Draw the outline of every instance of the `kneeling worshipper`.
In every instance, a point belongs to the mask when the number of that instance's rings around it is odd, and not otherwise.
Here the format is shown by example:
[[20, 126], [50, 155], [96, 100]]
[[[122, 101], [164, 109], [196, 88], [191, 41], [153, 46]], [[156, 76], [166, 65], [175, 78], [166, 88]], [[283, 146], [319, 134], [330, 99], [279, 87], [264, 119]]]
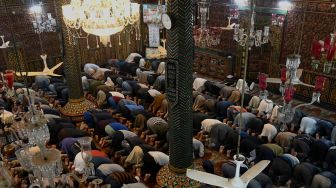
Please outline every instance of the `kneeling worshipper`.
[[210, 133], [212, 128], [217, 124], [221, 124], [222, 122], [216, 119], [206, 119], [202, 121], [201, 124], [202, 125], [201, 128], [202, 132], [209, 133]]
[[279, 132], [276, 137], [275, 140], [275, 141], [279, 146], [283, 147], [285, 151], [288, 151], [289, 150], [292, 143], [292, 141], [297, 135], [297, 134], [290, 132]]
[[100, 121], [105, 120], [111, 120], [110, 122], [114, 122], [112, 121], [114, 119], [112, 115], [109, 112], [101, 110], [97, 109], [99, 110], [93, 109], [91, 109], [83, 113], [84, 118], [84, 122], [88, 125], [89, 128], [92, 128], [97, 129], [98, 126]]
[[98, 69], [100, 68], [98, 65], [90, 63], [88, 63], [84, 65], [84, 71], [87, 75], [92, 76], [97, 70]]
[[163, 119], [159, 117], [153, 117], [147, 120], [147, 126], [148, 130], [152, 132], [154, 135], [150, 136], [156, 138], [160, 141], [163, 142], [165, 142], [166, 141], [168, 128], [169, 128], [168, 123]]
[[105, 126], [105, 132], [108, 136], [112, 137], [115, 131], [126, 130], [128, 130], [128, 127], [120, 123], [116, 122], [112, 122]]
[[291, 180], [291, 188], [302, 187], [310, 187], [314, 176], [319, 173], [319, 168], [307, 162], [302, 162], [304, 163], [299, 164], [294, 168], [293, 173]]
[[149, 111], [153, 113], [154, 114], [156, 114], [158, 110], [159, 110], [164, 99], [166, 99], [166, 95], [164, 94], [159, 94], [161, 95], [157, 95], [155, 96], [153, 101], [149, 107]]
[[227, 119], [227, 109], [234, 104], [234, 103], [227, 101], [219, 101], [216, 106], [217, 110], [217, 118], [222, 121], [222, 120]]
[[[235, 117], [237, 118], [235, 118], [233, 123], [233, 127], [238, 126], [240, 126], [242, 130], [247, 130], [248, 128], [247, 124], [251, 121], [253, 121], [256, 117], [257, 116], [249, 112], [243, 112], [240, 116], [240, 114]], [[242, 124], [241, 122], [241, 118], [240, 118], [242, 115]], [[260, 124], [259, 122], [258, 124]]]
[[218, 123], [213, 126], [210, 131], [208, 137], [209, 146], [215, 148], [217, 151], [221, 145], [225, 145], [228, 134], [232, 129], [232, 128], [227, 125], [223, 123]]
[[135, 165], [139, 165], [143, 163], [143, 159], [144, 153], [146, 153], [150, 151], [154, 151], [155, 149], [155, 148], [151, 146], [144, 143], [140, 138], [136, 137], [132, 137], [132, 138], [127, 139], [127, 141], [131, 148], [133, 148], [132, 150], [125, 159], [125, 161], [124, 166]]
[[253, 113], [255, 114], [258, 110], [259, 105], [261, 101], [261, 100], [259, 96], [253, 96], [249, 102], [249, 104], [247, 108], [248, 111]]
[[218, 99], [223, 101], [227, 101], [229, 97], [230, 97], [233, 91], [237, 89], [234, 87], [227, 86], [223, 86], [220, 91], [219, 94], [219, 95]]
[[111, 135], [108, 136], [112, 139], [110, 140], [106, 140], [107, 143], [110, 143], [111, 150], [114, 152], [124, 152], [128, 153], [131, 149], [130, 145], [127, 143], [127, 139], [129, 139], [133, 137], [137, 137], [138, 136], [134, 133], [130, 131], [126, 130], [118, 130], [120, 131], [116, 131]]
[[263, 144], [263, 142], [261, 138], [257, 135], [249, 135], [241, 141], [241, 145], [240, 149], [243, 154], [247, 159], [247, 162], [250, 162], [254, 160], [256, 155], [256, 148], [261, 145]]
[[159, 170], [164, 166], [169, 164], [169, 156], [162, 152], [156, 151], [150, 151], [146, 153], [144, 153], [143, 160], [143, 167], [142, 169], [145, 174], [150, 174], [151, 179], [152, 178], [156, 178], [156, 176]]
[[96, 80], [97, 80], [101, 81], [105, 79], [105, 72], [110, 71], [110, 69], [104, 68], [98, 68], [93, 75], [90, 75]]
[[139, 62], [142, 57], [142, 55], [138, 53], [132, 53], [130, 54], [129, 54], [127, 58], [126, 57], [125, 62], [130, 63], [134, 63], [136, 58], [139, 58]]
[[295, 166], [301, 163], [300, 162], [296, 157], [289, 154], [285, 154], [280, 156], [279, 156], [274, 159], [273, 160], [268, 173], [270, 177], [277, 186], [285, 186], [290, 179], [292, 175], [292, 172]]
[[125, 169], [121, 166], [117, 164], [113, 164], [107, 163], [109, 164], [101, 164], [96, 170], [96, 176], [97, 176], [102, 179], [104, 180], [105, 179], [111, 174], [115, 172], [125, 172]]
[[202, 158], [204, 155], [204, 147], [203, 143], [195, 138], [193, 138], [193, 157], [196, 158]]
[[316, 128], [317, 121], [313, 118], [309, 117], [305, 117], [301, 120], [299, 132], [303, 134], [307, 134], [311, 135], [315, 134], [317, 127]]
[[[75, 172], [80, 175], [84, 174], [87, 167], [86, 161], [84, 160], [91, 159], [90, 162], [92, 162], [94, 166], [93, 165], [95, 172], [101, 165], [106, 164], [113, 164], [113, 161], [108, 158], [105, 154], [99, 151], [89, 151], [91, 156], [88, 156], [87, 152], [81, 152], [77, 153], [75, 157], [73, 166], [74, 172]], [[101, 173], [100, 175], [102, 175]]]
[[139, 188], [147, 187], [144, 184], [140, 183], [140, 181], [139, 177], [127, 172], [113, 172], [113, 173], [109, 175], [105, 178], [104, 183], [105, 183], [111, 186], [112, 188], [129, 187], [133, 188], [135, 186], [139, 186]]
[[312, 188], [335, 188], [336, 186], [336, 175], [335, 171], [324, 171], [320, 173], [315, 175], [312, 182], [311, 187]]
[[271, 124], [265, 124], [260, 135], [260, 137], [266, 137], [268, 142], [271, 143], [276, 136], [277, 135], [277, 131], [276, 127]]
[[122, 112], [124, 117], [130, 120], [134, 120], [138, 114], [139, 114], [143, 111], [145, 111], [144, 107], [141, 105], [125, 105], [125, 108], [123, 108], [123, 112]]

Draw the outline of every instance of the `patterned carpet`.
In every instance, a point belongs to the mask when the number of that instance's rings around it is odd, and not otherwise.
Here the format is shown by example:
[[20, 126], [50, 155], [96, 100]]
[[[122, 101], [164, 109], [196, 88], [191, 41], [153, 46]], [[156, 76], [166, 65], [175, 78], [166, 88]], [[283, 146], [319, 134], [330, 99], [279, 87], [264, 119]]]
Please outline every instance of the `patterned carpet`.
[[[309, 106], [299, 107], [300, 111], [301, 109], [306, 115], [317, 117], [323, 119], [327, 119], [331, 121], [336, 122], [336, 112], [314, 105], [307, 105]], [[282, 97], [277, 95], [274, 95], [269, 97], [269, 99], [270, 99], [277, 104], [279, 104], [283, 103]], [[304, 103], [306, 103], [298, 100], [293, 100], [292, 105], [292, 106], [296, 106]]]
[[217, 151], [206, 148], [205, 155], [203, 158], [199, 158], [194, 161], [195, 167], [196, 169], [200, 170], [204, 169], [202, 168], [202, 164], [203, 160], [209, 160], [213, 162], [214, 164], [215, 170], [215, 174], [220, 175], [222, 174], [221, 169], [223, 163], [229, 160], [231, 160], [224, 154], [222, 154]]

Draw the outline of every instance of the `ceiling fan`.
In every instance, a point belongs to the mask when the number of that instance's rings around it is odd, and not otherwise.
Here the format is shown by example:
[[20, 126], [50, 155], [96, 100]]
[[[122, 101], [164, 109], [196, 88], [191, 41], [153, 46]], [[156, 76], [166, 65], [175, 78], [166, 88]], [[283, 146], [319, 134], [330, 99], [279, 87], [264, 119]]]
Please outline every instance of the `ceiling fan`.
[[233, 23], [231, 25], [231, 21], [232, 17], [228, 17], [228, 25], [225, 27], [220, 27], [220, 29], [225, 30], [233, 30], [235, 25], [237, 24]]
[[44, 68], [42, 72], [22, 72], [22, 74], [18, 72], [16, 72], [16, 75], [19, 76], [56, 76], [58, 77], [62, 75], [56, 74], [53, 72], [60, 67], [63, 63], [64, 62], [59, 63], [50, 69], [49, 69], [46, 61], [47, 57], [47, 56], [45, 53], [44, 55], [40, 55], [40, 56], [42, 59], [44, 64]]
[[245, 161], [245, 157], [241, 155], [240, 154], [238, 158], [236, 154], [234, 157], [236, 165], [236, 168], [235, 177], [231, 179], [226, 178], [208, 173], [196, 170], [191, 169], [187, 169], [187, 177], [194, 180], [202, 183], [219, 187], [224, 188], [246, 188], [249, 182], [259, 174], [267, 167], [270, 162], [271, 161], [265, 160], [261, 161], [252, 167], [241, 176], [240, 175], [240, 168], [244, 161]]

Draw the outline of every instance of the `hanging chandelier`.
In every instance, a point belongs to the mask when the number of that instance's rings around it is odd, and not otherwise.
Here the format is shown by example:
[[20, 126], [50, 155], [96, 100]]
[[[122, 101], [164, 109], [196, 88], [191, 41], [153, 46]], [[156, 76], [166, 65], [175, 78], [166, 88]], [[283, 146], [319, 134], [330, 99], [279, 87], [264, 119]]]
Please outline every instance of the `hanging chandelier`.
[[44, 4], [40, 3], [36, 5], [35, 5], [30, 8], [30, 12], [29, 12], [32, 16], [32, 20], [34, 32], [38, 34], [45, 32], [56, 32], [56, 26], [57, 26], [55, 18], [53, 18], [51, 13], [44, 13], [42, 7], [42, 5]]
[[97, 1], [85, 0], [71, 0], [70, 4], [62, 6], [63, 16], [64, 21], [67, 27], [78, 30], [83, 29], [86, 33], [98, 36], [109, 36], [121, 32], [126, 26], [133, 25], [139, 21], [140, 15], [140, 5], [137, 3], [133, 3], [128, 0], [101, 0]]
[[270, 26], [264, 26], [264, 30], [255, 30], [255, 18], [256, 14], [255, 10], [255, 6], [254, 3], [252, 7], [252, 12], [251, 21], [250, 19], [251, 24], [248, 32], [247, 29], [242, 28], [241, 29], [239, 24], [235, 24], [234, 31], [234, 40], [239, 43], [239, 45], [243, 46], [247, 46], [250, 48], [254, 46], [256, 47], [260, 47], [264, 44], [267, 44], [269, 41]]

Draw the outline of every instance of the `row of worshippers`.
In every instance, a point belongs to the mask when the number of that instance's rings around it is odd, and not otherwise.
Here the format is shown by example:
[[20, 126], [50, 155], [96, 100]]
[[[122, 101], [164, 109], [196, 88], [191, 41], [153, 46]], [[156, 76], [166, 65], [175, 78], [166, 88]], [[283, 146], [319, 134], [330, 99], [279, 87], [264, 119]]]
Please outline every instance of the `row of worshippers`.
[[[66, 118], [62, 118], [59, 109], [67, 101], [67, 86], [64, 78], [53, 78], [42, 76], [38, 76], [35, 81], [32, 88], [28, 89], [24, 88], [23, 85], [17, 84], [15, 96], [7, 97], [5, 89], [2, 87], [0, 88], [1, 96], [0, 103], [3, 110], [1, 110], [1, 119], [4, 124], [2, 128], [5, 130], [13, 130], [13, 134], [18, 133], [22, 133], [22, 116], [27, 112], [30, 103], [34, 103], [38, 109], [42, 110], [48, 120], [48, 126], [50, 134], [50, 138], [48, 146], [59, 147], [64, 152], [68, 154], [64, 164], [67, 164], [69, 168], [64, 168], [64, 174], [68, 171], [74, 171], [80, 174], [85, 166], [80, 150], [79, 144], [77, 138], [91, 135], [86, 129]], [[128, 172], [122, 167], [111, 160], [111, 157], [101, 150], [92, 142], [92, 161], [94, 165], [96, 177], [103, 179], [105, 184], [109, 184], [113, 187], [147, 187], [142, 183], [140, 183], [140, 179], [133, 174]], [[29, 176], [27, 171], [21, 167], [17, 160], [12, 161], [14, 162], [10, 162], [11, 171], [14, 178], [16, 187], [28, 187], [30, 182]], [[12, 133], [2, 132], [1, 136], [6, 138], [2, 146], [9, 145], [14, 146], [15, 151], [22, 147], [22, 143], [26, 143], [28, 139], [23, 136], [13, 138]], [[144, 157], [145, 161], [156, 164], [154, 160], [160, 159], [160, 154], [153, 150]], [[162, 161], [158, 161], [163, 165], [168, 163], [167, 155], [163, 155]], [[11, 159], [15, 158], [15, 152], [7, 154]], [[74, 187], [79, 187], [73, 182], [67, 186]], [[129, 130], [123, 133], [133, 135]], [[124, 125], [116, 123], [115, 125], [123, 126]]]
[[[158, 70], [161, 63], [157, 61], [143, 63], [146, 66], [135, 66], [133, 73], [127, 68], [119, 69], [127, 64], [134, 64], [134, 62], [123, 62], [111, 60], [111, 68], [105, 71], [103, 80], [98, 80], [89, 76], [93, 73], [85, 75], [89, 85], [82, 84], [87, 93], [86, 97], [94, 102], [99, 108], [105, 110], [92, 109], [84, 114], [85, 123], [79, 129], [70, 121], [61, 118], [55, 113], [48, 124], [51, 134], [50, 144], [58, 144], [68, 154], [70, 161], [75, 160], [74, 170], [80, 173], [81, 168], [77, 167], [81, 160], [76, 142], [65, 142], [69, 141], [76, 141], [76, 138], [88, 135], [88, 131], [100, 137], [99, 145], [110, 150], [108, 156], [121, 164], [123, 169], [128, 171], [127, 167], [134, 165], [135, 170], [138, 177], [153, 178], [161, 166], [168, 163], [169, 158], [166, 154], [168, 149], [167, 141], [169, 137], [167, 120], [168, 116], [168, 105], [164, 93], [164, 71]], [[334, 183], [332, 179], [333, 169], [324, 165], [333, 159], [331, 150], [327, 150], [328, 158], [324, 155], [318, 155], [324, 159], [317, 160], [309, 156], [313, 151], [320, 150], [319, 140], [323, 141], [328, 138], [320, 128], [321, 120], [316, 120], [314, 138], [299, 134], [290, 128], [291, 132], [280, 132], [274, 121], [277, 114], [272, 114], [273, 109], [267, 100], [267, 105], [262, 105], [262, 100], [252, 97], [246, 96], [244, 102], [246, 109], [244, 117], [242, 137], [242, 152], [248, 157], [251, 164], [263, 159], [268, 159], [273, 161], [265, 173], [269, 172], [269, 176], [262, 174], [252, 181], [250, 186], [266, 187], [273, 183], [282, 184], [290, 180], [293, 187], [299, 187], [303, 181], [306, 185], [315, 184], [323, 184], [330, 185]], [[228, 79], [225, 84], [212, 82], [196, 77], [194, 83], [194, 111], [193, 122], [195, 138], [193, 142], [196, 157], [204, 157], [204, 144], [197, 140], [205, 141], [207, 146], [221, 150], [227, 150], [229, 154], [233, 154], [237, 144], [238, 136], [236, 129], [240, 122], [236, 120], [239, 109], [238, 104], [241, 98], [240, 94], [243, 83], [239, 79], [233, 88], [234, 79]], [[104, 164], [106, 172], [102, 178], [106, 182], [117, 187], [129, 181], [116, 182], [110, 177], [115, 166], [109, 169], [104, 161], [96, 166], [99, 175], [98, 167]], [[304, 113], [297, 113], [293, 125], [302, 129], [299, 133], [305, 133], [305, 127], [313, 127], [312, 125], [304, 121]], [[232, 172], [233, 163], [224, 163], [223, 168], [223, 176], [228, 177], [227, 172]], [[205, 170], [213, 169], [211, 161], [204, 161]], [[55, 100], [48, 100], [50, 109], [57, 108]], [[300, 160], [292, 165], [288, 162], [287, 158]], [[306, 163], [318, 169], [312, 172], [307, 167]], [[311, 176], [299, 176], [302, 172], [311, 172]], [[291, 167], [279, 169], [279, 163], [282, 168], [284, 162]], [[250, 92], [252, 96], [254, 87], [249, 87]], [[322, 173], [320, 166], [322, 161], [324, 168]], [[140, 57], [139, 62], [144, 62]], [[94, 66], [92, 64], [85, 67]], [[273, 116], [273, 120], [268, 119]], [[330, 133], [333, 131], [324, 131]], [[59, 100], [59, 96], [55, 96]]]
[[[162, 149], [167, 152], [168, 146], [159, 147], [166, 144], [168, 124], [165, 119], [167, 118], [168, 105], [167, 100], [163, 106], [161, 101], [165, 100], [164, 94], [164, 63], [159, 62], [155, 71], [151, 78], [155, 78], [152, 89], [143, 90], [144, 86], [134, 80], [140, 74], [132, 74], [119, 71], [118, 67], [116, 72], [113, 67], [106, 70], [107, 74], [99, 74], [108, 76], [102, 80], [91, 77], [85, 71], [86, 67], [94, 67], [93, 63], [85, 66], [83, 80], [88, 82], [83, 82], [83, 88], [86, 92], [86, 96], [88, 100], [92, 100], [99, 108], [90, 110], [84, 114], [85, 124], [76, 124], [68, 119], [62, 118], [59, 111], [60, 107], [66, 103], [68, 90], [65, 79], [53, 78], [42, 76], [36, 78], [35, 83], [31, 89], [17, 89], [17, 100], [13, 106], [7, 109], [9, 122], [7, 126], [20, 128], [20, 119], [13, 121], [18, 113], [23, 113], [27, 111], [29, 102], [35, 103], [45, 114], [48, 119], [48, 126], [50, 134], [50, 140], [48, 144], [54, 146], [58, 147], [67, 154], [67, 158], [66, 163], [69, 171], [74, 171], [80, 175], [83, 171], [84, 163], [77, 140], [81, 137], [95, 135], [95, 138], [102, 136], [100, 142], [101, 146], [108, 146], [109, 152], [97, 149], [96, 145], [92, 145], [93, 161], [97, 176], [113, 187], [141, 187], [146, 185], [139, 183], [134, 183], [140, 181], [141, 175], [145, 179], [154, 179], [157, 172], [162, 166], [168, 164], [169, 158], [164, 152], [158, 151]], [[18, 169], [16, 173], [21, 174], [17, 185], [25, 185], [28, 181], [24, 178], [26, 174], [16, 163], [13, 168]], [[145, 132], [141, 136], [146, 138], [147, 143], [136, 134], [131, 131], [131, 124], [138, 125], [137, 133]], [[136, 104], [140, 102], [148, 104], [145, 112], [144, 108]], [[197, 154], [202, 157], [204, 148], [200, 148]], [[132, 167], [137, 167], [134, 173], [128, 173], [132, 171]], [[160, 117], [156, 117], [150, 114], [159, 114]], [[147, 132], [155, 135], [149, 135], [153, 137], [146, 136]], [[202, 142], [198, 142], [199, 147], [203, 146]], [[141, 114], [135, 111], [139, 110], [144, 112]], [[123, 166], [116, 164], [118, 160]], [[27, 97], [28, 93], [34, 97]], [[152, 62], [153, 68], [156, 62]], [[121, 113], [123, 117], [120, 117], [118, 113]], [[132, 102], [131, 98], [136, 100]], [[154, 144], [152, 140], [156, 140]]]
[[[207, 134], [206, 144], [217, 149], [221, 148], [229, 151], [228, 154], [233, 154], [238, 140], [238, 134], [235, 128], [240, 124], [237, 115], [240, 110], [239, 104], [241, 97], [241, 92], [243, 85], [242, 80], [238, 80], [233, 88], [234, 79], [228, 79], [226, 84], [218, 83], [214, 83], [201, 78], [195, 78], [193, 85], [194, 91], [194, 102], [193, 107], [194, 113], [193, 122], [195, 137], [203, 141], [203, 133]], [[266, 158], [268, 152], [273, 148], [280, 149], [274, 140], [281, 140], [281, 143], [287, 142], [287, 145], [282, 145], [287, 151], [282, 157], [296, 157], [298, 152], [293, 149], [292, 143], [295, 133], [285, 132], [283, 135], [290, 134], [293, 138], [280, 139], [283, 133], [276, 134], [280, 131], [276, 124], [278, 106], [274, 104], [271, 100], [260, 100], [258, 96], [253, 96], [254, 86], [248, 87], [245, 82], [246, 90], [251, 90], [244, 97], [244, 101], [245, 107], [243, 115], [244, 120], [242, 125], [244, 132], [242, 137], [245, 144], [242, 145], [247, 148], [242, 149], [245, 155], [249, 157], [249, 162], [254, 163]], [[167, 101], [160, 95], [163, 91], [156, 92], [152, 87], [148, 86], [149, 82], [137, 75], [135, 81], [137, 87], [133, 87], [132, 92], [124, 92], [128, 90], [123, 87], [121, 93], [130, 96], [128, 103], [134, 106], [132, 107], [125, 107], [129, 110], [121, 110], [124, 117], [127, 117], [126, 124], [130, 123], [130, 126], [135, 130], [139, 130], [143, 131], [144, 123], [137, 123], [141, 120], [151, 118], [154, 113], [159, 116], [165, 113], [164, 109], [160, 114], [152, 107], [153, 103], [150, 104], [148, 109], [152, 114], [150, 115], [142, 109], [134, 108], [140, 104], [144, 106], [151, 101], [154, 101], [166, 110]], [[267, 178], [263, 173], [256, 184], [260, 185], [266, 182], [273, 182], [277, 184], [283, 184], [288, 182], [292, 177], [290, 176], [283, 178], [281, 173], [271, 173], [272, 175]], [[301, 129], [300, 133], [306, 133], [304, 127], [308, 125], [305, 121], [301, 122], [301, 119], [307, 119], [301, 111], [298, 111], [289, 129], [295, 131], [292, 127]], [[140, 100], [141, 102], [135, 99], [144, 99], [144, 93], [138, 91], [147, 91], [151, 100]], [[278, 159], [272, 164], [273, 168], [269, 167], [266, 172], [276, 171], [276, 166]], [[158, 133], [157, 134], [159, 141], [167, 141], [167, 133], [165, 137]], [[154, 71], [150, 70], [141, 70], [148, 73], [146, 78], [150, 78]], [[135, 148], [130, 154], [133, 156], [139, 148]], [[195, 150], [197, 150], [197, 143], [198, 139], [194, 139]], [[272, 159], [277, 157], [276, 153], [272, 153]], [[117, 108], [124, 109], [123, 103]], [[223, 167], [223, 173], [227, 167], [226, 163]], [[151, 129], [150, 124], [147, 124], [147, 129]], [[156, 148], [161, 148], [152, 142]], [[166, 118], [169, 116], [165, 115], [160, 118]], [[249, 140], [257, 139], [254, 143]], [[161, 127], [166, 127], [162, 123]], [[162, 145], [161, 149], [166, 148]], [[132, 127], [132, 122], [134, 122], [134, 126]], [[293, 172], [294, 164], [291, 170]], [[295, 187], [294, 183], [290, 184]], [[131, 113], [132, 109], [136, 109]], [[248, 145], [252, 142], [252, 146]], [[157, 92], [157, 95], [152, 94]], [[111, 94], [113, 99], [113, 92]], [[267, 151], [265, 155], [264, 150]], [[131, 97], [134, 101], [130, 100]]]
[[[280, 186], [289, 185], [292, 187], [334, 187], [336, 182], [336, 170], [335, 166], [336, 158], [336, 149], [335, 145], [336, 137], [336, 130], [335, 123], [329, 120], [311, 116], [302, 112], [301, 110], [296, 109], [292, 122], [284, 126], [278, 120], [278, 113], [279, 105], [268, 99], [261, 100], [257, 94], [254, 84], [249, 87], [247, 83], [243, 84], [243, 80], [239, 79], [227, 81], [225, 86], [220, 83], [209, 81], [202, 78], [196, 78], [193, 84], [194, 92], [194, 102], [193, 106], [194, 114], [193, 121], [194, 131], [198, 133], [197, 138], [205, 142], [206, 146], [216, 149], [230, 157], [237, 151], [239, 133], [241, 137], [240, 152], [248, 158], [247, 164], [251, 165], [263, 160], [271, 160], [270, 164], [259, 178], [259, 182], [271, 182], [265, 180], [269, 178], [273, 184]], [[226, 169], [227, 163], [223, 167], [223, 176], [228, 177], [233, 177], [234, 173]], [[246, 94], [242, 97], [242, 90], [244, 84]], [[213, 169], [212, 164], [207, 162], [208, 169]], [[244, 109], [239, 106], [243, 97]], [[247, 171], [245, 167], [240, 172]], [[236, 166], [232, 164], [228, 166]]]
[[[101, 137], [99, 144], [103, 147], [108, 147], [115, 159], [120, 159], [120, 164], [126, 167], [133, 166], [133, 168], [137, 168], [136, 172], [141, 171], [140, 177], [148, 178], [154, 182], [157, 173], [162, 166], [168, 164], [170, 158], [167, 154], [169, 145], [167, 141], [169, 137], [167, 120], [168, 116], [168, 102], [164, 95], [165, 85], [165, 62], [152, 61], [150, 66], [142, 66], [141, 63], [136, 70], [135, 74], [122, 72], [124, 71], [118, 67], [120, 62], [115, 62], [114, 70], [107, 72], [105, 80], [101, 81], [94, 89], [89, 90], [87, 97], [93, 101], [97, 101], [97, 106], [103, 110], [90, 110], [84, 114], [84, 121], [89, 129], [94, 129], [94, 134]], [[194, 138], [195, 153], [195, 157], [203, 157], [204, 153], [204, 144]], [[88, 88], [92, 87], [92, 83], [96, 84], [99, 80], [89, 78], [85, 75], [84, 79], [89, 83]], [[116, 123], [114, 118], [111, 117], [111, 113], [119, 116], [119, 123]], [[88, 64], [85, 67], [96, 65]], [[107, 89], [106, 85], [112, 85]], [[142, 167], [140, 171], [138, 167]]]

